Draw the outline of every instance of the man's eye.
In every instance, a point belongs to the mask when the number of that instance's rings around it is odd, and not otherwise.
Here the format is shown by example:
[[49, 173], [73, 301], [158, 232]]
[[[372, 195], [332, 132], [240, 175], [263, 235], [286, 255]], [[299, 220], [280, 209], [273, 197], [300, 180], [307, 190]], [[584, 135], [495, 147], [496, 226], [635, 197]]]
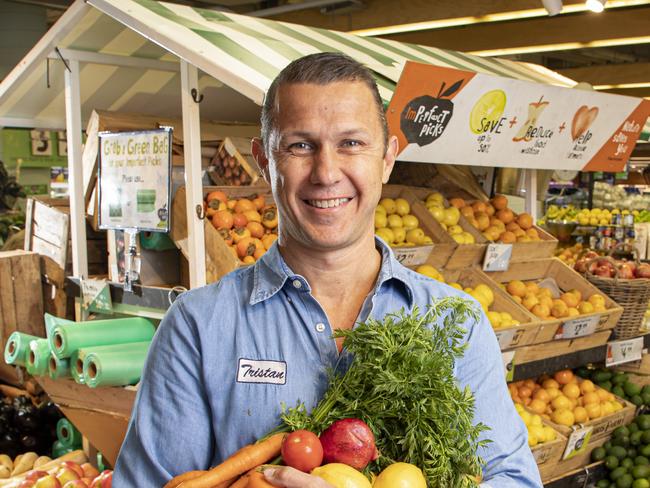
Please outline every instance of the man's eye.
[[311, 150], [312, 146], [308, 143], [304, 142], [296, 142], [298, 143], [293, 143], [289, 145], [289, 150], [293, 152], [305, 152]]
[[362, 146], [362, 145], [361, 141], [355, 140], [347, 140], [342, 143], [343, 147], [350, 148], [357, 148]]

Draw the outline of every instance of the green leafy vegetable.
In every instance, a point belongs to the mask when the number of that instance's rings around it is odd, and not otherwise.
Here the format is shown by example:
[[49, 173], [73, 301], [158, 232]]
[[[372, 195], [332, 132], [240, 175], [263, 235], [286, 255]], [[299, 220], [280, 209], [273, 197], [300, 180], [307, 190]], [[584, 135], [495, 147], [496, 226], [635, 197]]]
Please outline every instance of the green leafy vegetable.
[[482, 463], [476, 451], [488, 441], [479, 441], [478, 436], [488, 427], [473, 424], [474, 398], [468, 388], [459, 390], [453, 374], [454, 363], [464, 352], [462, 341], [465, 331], [458, 325], [468, 320], [478, 321], [478, 312], [473, 303], [457, 297], [447, 297], [433, 302], [422, 316], [417, 308], [410, 314], [404, 312], [388, 315], [383, 321], [369, 320], [353, 329], [338, 331], [335, 336], [345, 338], [344, 347], [355, 356], [350, 367], [342, 376], [332, 373], [329, 387], [323, 399], [309, 414], [303, 405], [283, 411], [283, 430], [307, 429], [319, 434], [335, 420], [352, 417], [361, 418], [373, 430], [381, 457], [366, 469], [375, 474], [394, 462], [401, 461], [417, 465], [422, 469], [431, 488], [460, 488], [476, 486]]

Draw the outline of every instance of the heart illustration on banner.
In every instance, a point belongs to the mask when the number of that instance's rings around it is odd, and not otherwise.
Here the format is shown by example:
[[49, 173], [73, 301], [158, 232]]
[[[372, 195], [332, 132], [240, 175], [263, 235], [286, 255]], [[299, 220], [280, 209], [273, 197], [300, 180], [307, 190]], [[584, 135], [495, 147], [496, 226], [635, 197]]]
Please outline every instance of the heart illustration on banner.
[[572, 122], [571, 131], [572, 139], [575, 141], [588, 130], [597, 117], [599, 111], [598, 107], [592, 107], [590, 108], [584, 105], [579, 108], [575, 114]]

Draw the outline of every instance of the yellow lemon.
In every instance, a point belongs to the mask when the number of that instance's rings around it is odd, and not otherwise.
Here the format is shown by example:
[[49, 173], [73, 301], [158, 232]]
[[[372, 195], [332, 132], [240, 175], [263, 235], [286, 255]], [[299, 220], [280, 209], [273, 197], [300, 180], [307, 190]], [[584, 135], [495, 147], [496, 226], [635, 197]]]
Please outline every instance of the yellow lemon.
[[391, 465], [384, 469], [379, 475], [372, 486], [375, 488], [426, 488], [427, 484], [426, 480], [421, 470], [417, 466], [407, 463], [399, 462]]
[[427, 264], [419, 266], [416, 270], [416, 272], [437, 280], [441, 280], [442, 276], [438, 270], [434, 267], [430, 265]]
[[494, 295], [492, 291], [488, 285], [481, 283], [474, 288], [475, 291], [481, 293], [486, 298], [489, 305], [491, 305], [494, 301]]
[[372, 488], [372, 486], [367, 478], [357, 470], [347, 465], [340, 463], [331, 463], [318, 467], [311, 471], [312, 475], [322, 478], [336, 488]]

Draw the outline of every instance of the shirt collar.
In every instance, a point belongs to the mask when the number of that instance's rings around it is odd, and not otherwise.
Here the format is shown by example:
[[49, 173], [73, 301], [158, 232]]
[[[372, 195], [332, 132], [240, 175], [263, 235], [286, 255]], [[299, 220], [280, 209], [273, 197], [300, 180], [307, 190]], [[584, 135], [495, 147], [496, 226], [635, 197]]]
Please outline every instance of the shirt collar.
[[[305, 283], [307, 291], [309, 287], [305, 279], [301, 276], [294, 274], [285, 263], [280, 252], [276, 241], [272, 246], [254, 266], [253, 274], [254, 278], [249, 303], [253, 305], [272, 297], [283, 287], [288, 280], [293, 281], [297, 279]], [[375, 294], [384, 286], [393, 281], [397, 282], [407, 294], [410, 309], [414, 302], [413, 290], [410, 283], [409, 276], [410, 271], [397, 261], [390, 247], [377, 237], [375, 239], [376, 247], [380, 250], [382, 257], [381, 266], [374, 292]]]

